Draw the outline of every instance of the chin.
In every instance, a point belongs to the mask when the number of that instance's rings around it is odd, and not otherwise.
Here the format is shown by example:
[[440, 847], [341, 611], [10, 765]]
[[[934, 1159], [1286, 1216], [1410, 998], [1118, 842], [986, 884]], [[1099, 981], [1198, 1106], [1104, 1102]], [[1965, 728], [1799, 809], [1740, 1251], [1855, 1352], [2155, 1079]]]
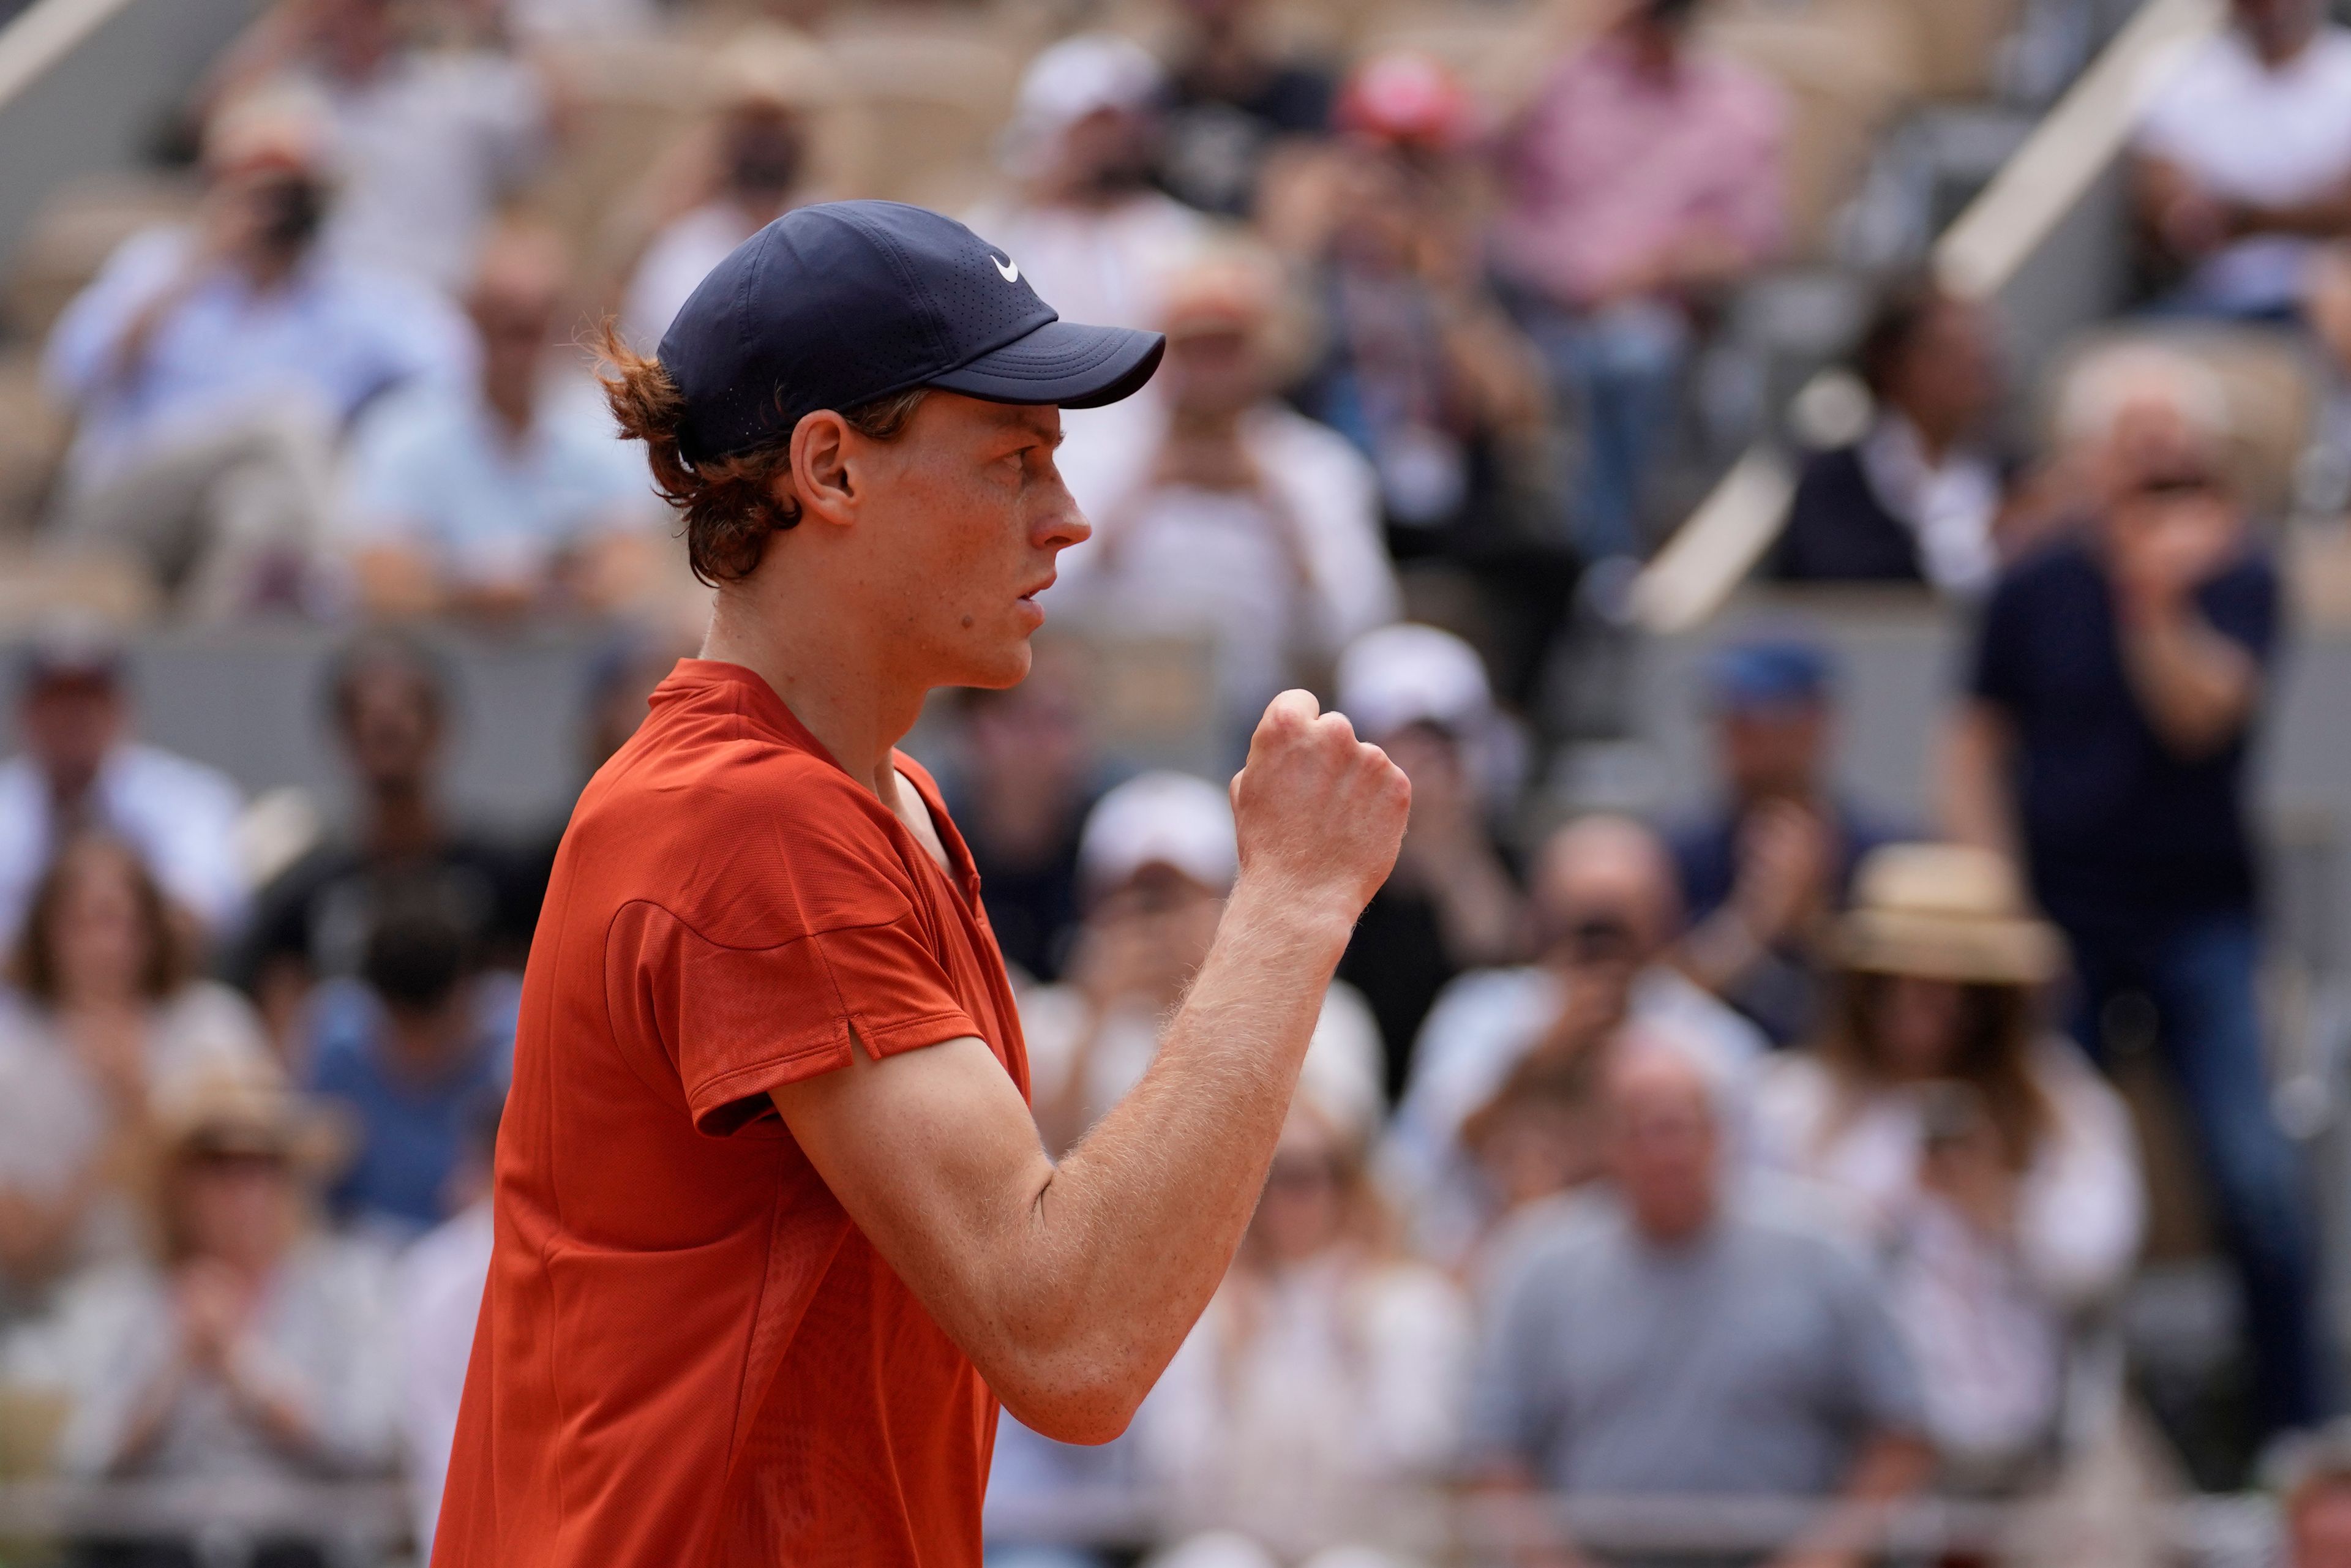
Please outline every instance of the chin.
[[1027, 638], [1024, 634], [1001, 646], [986, 650], [967, 650], [956, 676], [941, 684], [987, 689], [1004, 689], [1019, 684], [1030, 671], [1033, 654]]

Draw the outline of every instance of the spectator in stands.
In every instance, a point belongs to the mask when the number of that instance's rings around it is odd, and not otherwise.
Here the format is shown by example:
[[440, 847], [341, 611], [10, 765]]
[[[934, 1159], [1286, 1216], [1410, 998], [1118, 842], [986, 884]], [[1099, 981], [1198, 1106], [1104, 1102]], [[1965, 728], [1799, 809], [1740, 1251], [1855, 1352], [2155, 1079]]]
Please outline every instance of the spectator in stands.
[[1135, 1440], [1140, 1471], [1166, 1500], [1180, 1542], [1154, 1559], [1155, 1568], [1269, 1568], [1302, 1562], [1324, 1568], [1364, 1563], [1363, 1552], [1333, 1550], [1383, 1531], [1376, 1501], [1397, 1487], [1433, 1481], [1454, 1458], [1471, 1347], [1470, 1313], [1457, 1287], [1441, 1273], [1402, 1254], [1365, 1161], [1376, 1122], [1363, 1119], [1364, 1105], [1323, 1103], [1311, 1074], [1302, 1082], [1269, 1172], [1263, 1195], [1230, 1271], [1138, 1415]]
[[2074, 1045], [2043, 1025], [2038, 991], [2063, 972], [2063, 937], [2030, 914], [2020, 879], [2004, 858], [1970, 846], [1913, 844], [1879, 848], [1862, 866], [1855, 908], [1839, 923], [1843, 994], [1816, 1051], [1782, 1054], [1768, 1064], [1758, 1090], [1757, 1136], [1766, 1162], [1818, 1181], [1887, 1255], [1890, 1306], [1921, 1369], [1928, 1429], [1955, 1477], [1980, 1488], [2022, 1485], [2053, 1456], [2074, 1322], [2116, 1294], [2134, 1261], [2145, 1224], [2141, 1179], [2129, 1112]]
[[394, 907], [436, 909], [455, 925], [483, 964], [518, 969], [531, 934], [528, 879], [505, 847], [449, 821], [437, 792], [450, 698], [439, 662], [423, 643], [393, 635], [371, 634], [344, 650], [328, 685], [329, 712], [359, 790], [357, 819], [348, 831], [301, 858], [260, 894], [241, 972], [282, 1046], [298, 1044], [301, 1008], [316, 980], [358, 975], [367, 942], [382, 912]]
[[[1029, 1054], [1033, 1104], [1049, 1148], [1065, 1150], [1142, 1078], [1157, 1050], [1159, 1029], [1206, 956], [1238, 869], [1238, 849], [1228, 791], [1192, 776], [1165, 771], [1142, 774], [1106, 793], [1087, 817], [1079, 851], [1079, 881], [1087, 911], [1061, 984], [1028, 989], [1021, 998], [1021, 1022]], [[1342, 981], [1332, 983], [1309, 1051], [1333, 1103], [1345, 1103], [1353, 1115], [1375, 1122], [1382, 1105], [1377, 1028], [1362, 998]]]
[[2321, 1410], [2312, 1228], [2297, 1155], [2273, 1115], [2256, 989], [2260, 953], [2254, 850], [2246, 826], [2245, 760], [2279, 632], [2277, 570], [2251, 531], [2220, 460], [2229, 419], [2223, 393], [2196, 363], [2151, 346], [2125, 346], [2086, 364], [2066, 392], [2060, 424], [2091, 456], [2104, 501], [2094, 528], [2011, 567], [1991, 594], [1945, 768], [1947, 817], [1959, 839], [2022, 853], [2037, 899], [2070, 938], [2078, 984], [2074, 1035], [2095, 1054], [2112, 1048], [2103, 1026], [2117, 996], [2142, 995], [2152, 1007], [2157, 1048], [2177, 1079], [2216, 1197], [2222, 1230], [2243, 1274], [2262, 1427], [2300, 1427]]
[[1962, 600], [1987, 592], [1998, 563], [1998, 525], [2006, 486], [2001, 466], [1984, 447], [1986, 422], [1996, 413], [2001, 393], [1991, 334], [1981, 308], [1922, 281], [1895, 287], [1881, 300], [1860, 341], [1855, 366], [1874, 402], [1873, 422], [1855, 443], [1814, 453], [1806, 461], [1773, 563], [1774, 575], [1792, 580], [1917, 582]]
[[1066, 319], [1146, 328], [1159, 324], [1168, 284], [1190, 264], [1210, 231], [1201, 216], [1148, 184], [1160, 131], [1158, 110], [1166, 81], [1157, 63], [1138, 45], [1111, 34], [1086, 34], [1061, 40], [1037, 55], [1022, 78], [1012, 119], [1004, 134], [1005, 161], [1019, 190], [1009, 204], [985, 204], [968, 220], [976, 230], [1000, 246], [1041, 293], [1056, 299]]
[[2328, 21], [2323, 0], [2232, 0], [2233, 27], [2206, 42], [2158, 91], [2146, 111], [2137, 140], [2137, 189], [2140, 214], [2158, 258], [2179, 279], [2174, 303], [2185, 309], [2238, 317], [2290, 319], [2296, 314], [2309, 261], [2320, 240], [2351, 235], [2351, 32]]
[[1809, 1040], [1816, 1028], [1827, 962], [1825, 923], [1843, 904], [1854, 869], [1867, 852], [1890, 836], [1888, 829], [1841, 794], [1832, 773], [1836, 719], [1831, 660], [1820, 647], [1795, 638], [1760, 638], [1729, 646], [1712, 659], [1708, 678], [1716, 755], [1725, 797], [1709, 813], [1680, 825], [1670, 836], [1681, 895], [1692, 924], [1681, 945], [1679, 963], [1687, 974], [1753, 1020], [1776, 1045]]
[[[324, 1131], [271, 1071], [250, 1071], [200, 1079], [161, 1110], [163, 1156], [157, 1190], [162, 1263], [126, 1262], [78, 1279], [28, 1359], [70, 1396], [69, 1412], [58, 1441], [58, 1464], [68, 1475], [191, 1483], [288, 1482], [383, 1474], [392, 1462], [398, 1374], [384, 1265], [365, 1248], [310, 1233], [303, 1217], [307, 1186], [324, 1156]], [[95, 1561], [148, 1568], [196, 1563], [193, 1548], [178, 1546], [96, 1554]], [[259, 1561], [277, 1568], [326, 1563], [327, 1544], [315, 1541], [266, 1542]]]
[[1467, 971], [1515, 961], [1527, 948], [1525, 903], [1492, 828], [1492, 774], [1506, 764], [1510, 731], [1495, 708], [1482, 664], [1466, 642], [1435, 627], [1400, 623], [1369, 632], [1350, 644], [1337, 664], [1336, 701], [1362, 737], [1384, 747], [1413, 782], [1414, 810], [1396, 867], [1359, 919], [1337, 973], [1365, 997], [1380, 1024], [1389, 1096], [1400, 1096], [1409, 1077], [1414, 1041], [1443, 988]]
[[1029, 676], [1017, 686], [996, 691], [970, 688], [963, 693], [960, 764], [953, 772], [950, 801], [980, 876], [990, 926], [1008, 964], [1033, 980], [1050, 983], [1059, 978], [1079, 925], [1078, 885], [1081, 832], [1100, 789], [1073, 647], [1040, 641]]
[[[1449, 1263], [1466, 1259], [1499, 1215], [1504, 1186], [1465, 1145], [1482, 1111], [1517, 1111], [1510, 1101], [1531, 1097], [1538, 1111], [1564, 1101], [1588, 1111], [1601, 1062], [1628, 1022], [1674, 1040], [1715, 1065], [1729, 1082], [1743, 1085], [1766, 1045], [1751, 1025], [1684, 977], [1667, 959], [1681, 925], [1672, 864], [1664, 846], [1646, 827], [1625, 818], [1591, 815], [1561, 829], [1541, 850], [1532, 877], [1534, 920], [1541, 955], [1531, 966], [1468, 972], [1440, 994], [1421, 1032], [1386, 1155], [1396, 1190], [1416, 1205], [1416, 1235], [1425, 1253]], [[1587, 1146], [1560, 1159], [1571, 1176], [1587, 1171], [1595, 1152]]]
[[493, 1164], [503, 1097], [491, 1094], [467, 1106], [464, 1129], [464, 1153], [449, 1184], [453, 1216], [416, 1240], [400, 1257], [393, 1282], [402, 1368], [401, 1433], [404, 1474], [415, 1515], [415, 1539], [428, 1552], [433, 1541], [493, 1248]]
[[652, 355], [685, 298], [719, 261], [768, 223], [814, 198], [808, 183], [810, 112], [827, 90], [828, 62], [813, 42], [778, 27], [755, 25], [727, 40], [718, 51], [716, 89], [719, 120], [660, 165], [647, 193], [664, 221], [634, 267], [622, 308], [622, 332], [639, 352]]
[[1574, 568], [1551, 478], [1550, 402], [1541, 359], [1500, 308], [1487, 281], [1479, 183], [1468, 158], [1479, 127], [1470, 96], [1437, 61], [1411, 52], [1378, 55], [1351, 74], [1337, 111], [1342, 132], [1316, 168], [1319, 192], [1302, 177], [1291, 183], [1292, 217], [1270, 213], [1266, 222], [1304, 250], [1323, 325], [1322, 355], [1290, 396], [1304, 412], [1345, 434], [1374, 465], [1390, 550], [1405, 572], [1463, 586], [1476, 608], [1471, 617], [1511, 699], [1526, 704], [1574, 587]]
[[1526, 293], [1528, 324], [1550, 364], [1555, 388], [1574, 402], [1587, 448], [1569, 513], [1590, 558], [1640, 551], [1644, 483], [1673, 416], [1677, 379], [1690, 348], [1690, 303], [1737, 281], [1778, 250], [1785, 225], [1781, 155], [1788, 109], [1775, 85], [1742, 66], [1703, 51], [1689, 37], [1699, 0], [1634, 0], [1601, 40], [1558, 66], [1503, 145], [1504, 208], [1496, 235], [1499, 265]]
[[475, 245], [499, 204], [520, 192], [550, 147], [549, 96], [532, 65], [493, 49], [423, 47], [402, 37], [402, 8], [392, 0], [280, 0], [247, 31], [214, 74], [208, 95], [214, 100], [263, 87], [291, 83], [326, 106], [340, 152], [340, 194], [327, 225], [326, 247], [334, 256], [392, 270], [452, 294], [463, 288], [474, 267]]
[[1061, 556], [1062, 592], [1099, 626], [1120, 633], [1205, 636], [1213, 646], [1219, 723], [1229, 737], [1243, 738], [1268, 700], [1284, 686], [1308, 683], [1357, 634], [1395, 619], [1400, 604], [1395, 577], [1380, 541], [1375, 480], [1367, 463], [1339, 435], [1273, 400], [1280, 280], [1270, 259], [1238, 249], [1196, 266], [1175, 284], [1162, 321], [1169, 344], [1157, 380], [1162, 405], [1139, 417], [1139, 441], [1109, 440], [1063, 447], [1063, 474], [1094, 525], [1093, 539]]
[[[1726, 1184], [1720, 1089], [1707, 1068], [1680, 1050], [1646, 1040], [1613, 1062], [1605, 1087], [1612, 1190], [1604, 1200], [1561, 1210], [1510, 1260], [1492, 1293], [1468, 1426], [1474, 1469], [1494, 1485], [1577, 1496], [1841, 1498], [1859, 1506], [1896, 1500], [1924, 1482], [1930, 1466], [1917, 1374], [1881, 1299], [1879, 1278], [1844, 1241], [1772, 1215]], [[1774, 1561], [1848, 1564], [1867, 1562], [1835, 1510]]]
[[427, 384], [393, 394], [360, 422], [348, 462], [341, 520], [364, 608], [378, 615], [421, 615], [452, 612], [510, 618], [544, 605], [607, 609], [641, 590], [653, 567], [660, 505], [653, 498], [641, 452], [621, 439], [600, 390], [571, 341], [570, 268], [559, 238], [544, 229], [514, 227], [487, 243], [465, 303], [482, 346], [481, 374], [473, 385]]
[[214, 118], [205, 139], [206, 199], [194, 227], [148, 230], [125, 242], [57, 322], [43, 369], [53, 397], [75, 415], [78, 434], [67, 457], [57, 533], [65, 547], [127, 551], [191, 618], [220, 620], [259, 606], [300, 603], [329, 505], [329, 450], [345, 425], [373, 397], [405, 381], [464, 376], [475, 352], [465, 322], [431, 289], [368, 268], [368, 258], [321, 254], [316, 239], [331, 198], [333, 161], [326, 121], [314, 107], [285, 92], [231, 102]]
[[1174, 47], [1165, 90], [1164, 137], [1158, 161], [1160, 182], [1176, 197], [1204, 212], [1245, 220], [1253, 212], [1260, 170], [1285, 144], [1321, 135], [1329, 127], [1334, 88], [1331, 74], [1316, 63], [1280, 54], [1264, 37], [1259, 0], [1181, 0], [1183, 32]]
[[67, 841], [37, 886], [9, 969], [10, 992], [0, 1001], [0, 1321], [41, 1302], [48, 1287], [72, 1269], [133, 1252], [141, 1243], [138, 1212], [151, 1133], [150, 1099], [195, 1074], [266, 1061], [266, 1046], [258, 1019], [236, 992], [197, 977], [197, 953], [138, 853], [120, 840], [87, 833]]
[[57, 622], [40, 630], [26, 655], [17, 720], [24, 752], [0, 763], [0, 941], [16, 930], [35, 885], [61, 845], [78, 831], [101, 831], [134, 846], [182, 916], [208, 936], [231, 934], [244, 915], [248, 895], [235, 848], [243, 797], [233, 781], [213, 769], [132, 738], [121, 647], [102, 629], [75, 622]]
[[465, 936], [442, 910], [385, 908], [368, 939], [359, 987], [315, 1006], [315, 1035], [307, 1051], [313, 1091], [346, 1109], [357, 1136], [353, 1158], [327, 1195], [335, 1215], [391, 1237], [406, 1239], [431, 1228], [454, 1213], [452, 1183], [465, 1155], [468, 1117], [483, 1100], [496, 1095], [510, 1068], [512, 1041], [474, 986]]

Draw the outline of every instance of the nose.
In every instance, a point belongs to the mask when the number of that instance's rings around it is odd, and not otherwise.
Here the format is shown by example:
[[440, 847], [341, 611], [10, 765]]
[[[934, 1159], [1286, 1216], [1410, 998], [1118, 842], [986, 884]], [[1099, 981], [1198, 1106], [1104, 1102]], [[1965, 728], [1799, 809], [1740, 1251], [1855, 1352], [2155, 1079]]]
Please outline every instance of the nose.
[[1057, 550], [1083, 542], [1092, 536], [1092, 526], [1081, 510], [1057, 474], [1033, 533], [1032, 540], [1038, 548]]

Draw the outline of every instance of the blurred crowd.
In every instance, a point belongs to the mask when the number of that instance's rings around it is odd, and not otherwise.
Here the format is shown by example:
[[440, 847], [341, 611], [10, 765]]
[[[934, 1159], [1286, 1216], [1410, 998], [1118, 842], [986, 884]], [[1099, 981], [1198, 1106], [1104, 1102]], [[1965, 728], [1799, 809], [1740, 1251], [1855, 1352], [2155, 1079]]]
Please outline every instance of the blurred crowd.
[[[1707, 0], [1620, 0], [1505, 104], [1416, 51], [1332, 59], [1276, 47], [1252, 0], [1173, 0], [1156, 43], [1081, 29], [1033, 56], [968, 217], [1067, 318], [1165, 330], [1167, 359], [1145, 396], [1070, 416], [1061, 466], [1096, 533], [1063, 558], [1033, 676], [1011, 691], [946, 693], [921, 735], [980, 869], [987, 914], [1017, 977], [1040, 1136], [1059, 1153], [1143, 1075], [1238, 873], [1223, 775], [1134, 769], [1103, 736], [1104, 651], [1165, 641], [1197, 649], [1210, 748], [1229, 764], [1274, 691], [1314, 687], [1411, 775], [1412, 826], [1331, 988], [1259, 1212], [1224, 1286], [1125, 1437], [1081, 1451], [1004, 1424], [995, 1467], [998, 1568], [1091, 1568], [1081, 1504], [1148, 1497], [1158, 1568], [1402, 1568], [1382, 1503], [1434, 1486], [1490, 1495], [1819, 1501], [1783, 1564], [1856, 1563], [1868, 1507], [1929, 1492], [2006, 1499], [2047, 1491], [2133, 1421], [2116, 1319], [2150, 1224], [2138, 1124], [2108, 1070], [2156, 1061], [2239, 1289], [2242, 1448], [2279, 1455], [2298, 1561], [2351, 1564], [2351, 1447], [2336, 1434], [2313, 1197], [2264, 1067], [2261, 844], [2244, 776], [2283, 632], [2281, 581], [2223, 378], [2160, 332], [2106, 345], [2070, 369], [2043, 436], [2025, 438], [1991, 307], [1925, 276], [1886, 278], [1851, 356], [1866, 417], [1806, 457], [1769, 574], [1923, 585], [1970, 618], [1931, 821], [1889, 820], [1840, 787], [1838, 660], [1796, 628], [1729, 642], [1704, 668], [1714, 803], [1687, 818], [1565, 810], [1538, 787], [1583, 581], [1653, 552], [1698, 358], [1731, 298], [1787, 252], [1785, 89], [1703, 41]], [[832, 195], [811, 153], [830, 66], [811, 5], [743, 24], [712, 52], [705, 119], [611, 205], [633, 236], [623, 266], [595, 265], [523, 198], [573, 133], [558, 40], [656, 38], [688, 24], [649, 0], [276, 0], [186, 106], [204, 194], [193, 218], [127, 240], [55, 323], [43, 373], [74, 434], [40, 531], [44, 548], [131, 562], [167, 616], [204, 624], [292, 616], [342, 628], [314, 714], [346, 768], [352, 812], [304, 844], [271, 846], [237, 782], [139, 737], [126, 644], [80, 620], [47, 626], [16, 666], [16, 752], [0, 769], [0, 1451], [73, 1477], [216, 1482], [404, 1476], [428, 1542], [490, 1242], [486, 1197], [519, 987], [556, 836], [487, 832], [449, 803], [454, 680], [430, 627], [601, 626], [580, 763], [609, 758], [694, 631], [696, 597], [638, 453], [616, 439], [584, 345], [594, 319], [647, 349], [710, 265], [782, 211]], [[2132, 159], [2147, 319], [2259, 323], [2337, 369], [2330, 434], [2351, 455], [2351, 37], [2312, 0], [2235, 0], [2228, 26], [2149, 99]], [[196, 1563], [193, 1544], [88, 1539], [72, 1561], [129, 1568]], [[1577, 1563], [1576, 1542], [1538, 1528], [1520, 1561]], [[319, 1541], [266, 1542], [272, 1568], [327, 1562]]]

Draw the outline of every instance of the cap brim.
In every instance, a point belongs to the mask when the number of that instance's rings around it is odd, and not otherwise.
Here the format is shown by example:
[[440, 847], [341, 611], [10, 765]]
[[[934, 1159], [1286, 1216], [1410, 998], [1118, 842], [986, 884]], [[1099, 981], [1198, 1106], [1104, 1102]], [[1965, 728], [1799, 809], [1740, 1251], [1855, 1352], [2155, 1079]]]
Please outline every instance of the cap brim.
[[1055, 320], [952, 371], [930, 378], [928, 384], [987, 401], [1020, 404], [1056, 404], [1068, 408], [1092, 408], [1115, 402], [1139, 391], [1155, 371], [1165, 349], [1164, 335], [1121, 328], [1090, 326]]

